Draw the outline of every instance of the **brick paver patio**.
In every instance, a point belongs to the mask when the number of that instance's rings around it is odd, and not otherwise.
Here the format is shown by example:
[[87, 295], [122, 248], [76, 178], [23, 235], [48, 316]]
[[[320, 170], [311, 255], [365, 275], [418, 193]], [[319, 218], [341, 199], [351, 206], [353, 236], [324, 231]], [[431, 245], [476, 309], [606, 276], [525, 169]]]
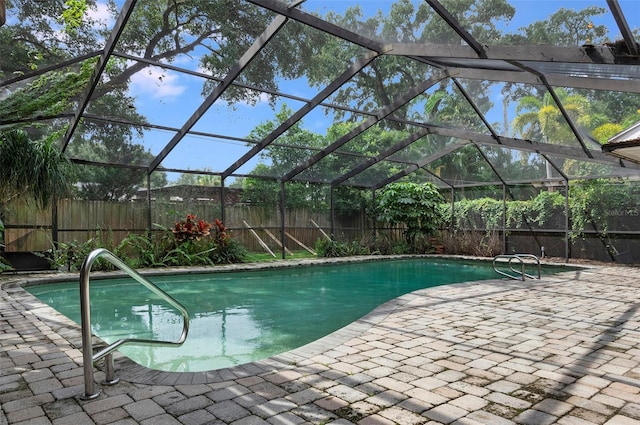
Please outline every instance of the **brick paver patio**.
[[389, 302], [357, 322], [318, 342], [264, 361], [205, 373], [159, 373], [118, 361], [118, 376], [123, 380], [115, 386], [99, 386], [101, 395], [93, 401], [79, 400], [84, 388], [79, 331], [19, 287], [28, 276], [5, 276], [0, 296], [0, 424], [119, 424], [169, 425], [228, 424], [240, 425], [313, 424], [409, 425], [420, 424], [489, 424], [640, 425], [640, 267], [593, 267], [525, 281], [494, 280], [423, 289]]

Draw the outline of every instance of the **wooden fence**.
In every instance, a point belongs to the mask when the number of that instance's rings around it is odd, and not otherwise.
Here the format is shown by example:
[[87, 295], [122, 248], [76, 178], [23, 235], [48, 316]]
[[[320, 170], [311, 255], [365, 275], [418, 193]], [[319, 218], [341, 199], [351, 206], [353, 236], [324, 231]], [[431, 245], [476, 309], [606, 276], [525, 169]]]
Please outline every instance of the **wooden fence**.
[[[149, 214], [146, 202], [123, 202], [64, 199], [57, 202], [56, 221], [52, 209], [41, 211], [25, 203], [13, 203], [6, 219], [5, 243], [7, 252], [44, 251], [52, 248], [55, 234], [59, 242], [83, 242], [93, 238], [102, 238], [117, 244], [130, 233], [144, 234], [148, 230]], [[267, 248], [277, 253], [283, 249], [280, 245], [282, 226], [278, 209], [239, 204], [225, 207], [223, 224], [230, 230], [233, 238], [251, 251], [263, 251]], [[301, 209], [285, 211], [285, 231], [287, 250], [313, 249], [317, 240], [331, 233], [329, 211], [319, 213]], [[220, 203], [212, 202], [153, 201], [151, 205], [151, 216], [152, 230], [172, 228], [176, 222], [191, 214], [210, 222], [221, 217]], [[337, 220], [334, 228], [337, 239], [351, 240], [363, 237], [370, 231], [365, 213], [357, 216]]]
[[[40, 211], [24, 203], [13, 203], [5, 220], [6, 228], [4, 238], [7, 252], [48, 251], [53, 246], [54, 234], [59, 242], [84, 242], [93, 238], [100, 238], [116, 245], [131, 233], [144, 234], [148, 231], [149, 213], [146, 202], [125, 202], [91, 201], [65, 199], [57, 203], [57, 220], [53, 221], [54, 213], [51, 209]], [[264, 252], [268, 250], [279, 256], [283, 249], [280, 245], [282, 228], [279, 211], [275, 208], [238, 204], [225, 207], [224, 224], [231, 232], [233, 238], [249, 250], [255, 252]], [[611, 226], [606, 240], [596, 231], [585, 232], [585, 237], [570, 241], [568, 258], [580, 258], [604, 261], [623, 261], [613, 257], [608, 248], [614, 245], [621, 256], [629, 257], [625, 262], [640, 262], [640, 234], [636, 217], [619, 217], [615, 214], [611, 220], [630, 222], [635, 226], [627, 225]], [[286, 210], [284, 231], [287, 250], [295, 251], [306, 249], [314, 250], [316, 241], [331, 233], [329, 212], [315, 212], [300, 209]], [[540, 253], [543, 245], [548, 256], [565, 257], [565, 231], [561, 229], [507, 229], [505, 252], [521, 252]], [[220, 203], [208, 201], [153, 201], [151, 207], [151, 221], [153, 229], [170, 228], [189, 213], [211, 222], [221, 217]], [[372, 225], [364, 213], [347, 218], [342, 217], [335, 219], [333, 236], [338, 240], [345, 242], [369, 240], [373, 232]], [[378, 229], [377, 234], [392, 242], [403, 239], [401, 229]], [[481, 223], [469, 228], [470, 232], [485, 233], [486, 226]], [[460, 241], [456, 240], [449, 246], [453, 250]], [[495, 229], [502, 235], [505, 230]]]

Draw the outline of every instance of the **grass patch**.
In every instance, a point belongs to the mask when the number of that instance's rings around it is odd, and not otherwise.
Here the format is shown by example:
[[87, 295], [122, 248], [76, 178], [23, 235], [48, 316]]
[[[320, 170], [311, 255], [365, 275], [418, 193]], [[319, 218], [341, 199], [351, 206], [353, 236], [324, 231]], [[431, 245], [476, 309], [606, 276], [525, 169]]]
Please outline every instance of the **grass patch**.
[[[249, 252], [246, 257], [246, 262], [264, 262], [277, 261], [282, 259], [281, 252], [274, 252], [276, 255], [276, 257], [271, 256], [271, 254], [264, 252]], [[292, 254], [287, 253], [285, 259], [288, 260], [294, 260], [314, 258], [319, 258], [305, 250], [301, 250], [299, 251], [292, 251]]]

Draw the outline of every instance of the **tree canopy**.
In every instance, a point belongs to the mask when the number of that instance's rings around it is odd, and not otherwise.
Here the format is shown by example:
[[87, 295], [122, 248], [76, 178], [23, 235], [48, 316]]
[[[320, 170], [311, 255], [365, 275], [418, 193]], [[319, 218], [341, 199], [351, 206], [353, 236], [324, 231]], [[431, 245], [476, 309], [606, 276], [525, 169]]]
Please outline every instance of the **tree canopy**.
[[[247, 138], [258, 144], [296, 113], [278, 93], [284, 83], [303, 81], [314, 89], [324, 89], [353, 63], [371, 53], [365, 46], [324, 32], [320, 28], [289, 19], [249, 63], [241, 60], [278, 15], [249, 1], [207, 1], [137, 2], [92, 93], [84, 116], [70, 140], [62, 140], [61, 147], [82, 169], [77, 175], [80, 196], [102, 199], [126, 199], [142, 184], [151, 164], [162, 165], [157, 156], [160, 148], [151, 149], [149, 130], [165, 123], [151, 123], [131, 90], [132, 79], [144, 72], [154, 75], [158, 82], [169, 77], [174, 67], [202, 79], [201, 97], [215, 94], [230, 69], [243, 66], [233, 83], [219, 94], [231, 109], [267, 101], [277, 111], [274, 119], [246, 130]], [[297, 174], [286, 197], [292, 204], [307, 204], [310, 198], [322, 209], [329, 203], [330, 193], [316, 184], [339, 182], [338, 204], [355, 209], [363, 206], [341, 186], [351, 170], [368, 161], [377, 163], [364, 169], [356, 184], [370, 177], [382, 181], [399, 176], [412, 165], [410, 159], [427, 157], [454, 144], [454, 137], [429, 134], [405, 145], [403, 151], [390, 154], [390, 150], [427, 125], [526, 138], [540, 137], [547, 143], [564, 143], [576, 137], [544, 85], [497, 83], [490, 78], [461, 78], [447, 74], [424, 58], [381, 54], [334, 91], [325, 110], [331, 123], [321, 132], [300, 120], [261, 152], [261, 162], [250, 174], [273, 179], [259, 183], [246, 179], [247, 198], [257, 199], [286, 172], [305, 165], [311, 156], [331, 150], [331, 154]], [[9, 60], [0, 62], [0, 78], [20, 81], [0, 95], [0, 108], [11, 112], [3, 116], [3, 125], [66, 137], [65, 129], [84, 96], [121, 6], [113, 0], [104, 3], [93, 0], [54, 0], [47, 2], [12, 0], [6, 2], [10, 24], [0, 27], [0, 54]], [[561, 8], [547, 18], [514, 31], [508, 30], [517, 10], [506, 0], [466, 0], [443, 2], [449, 14], [480, 43], [573, 46], [607, 44], [608, 27], [596, 22], [607, 10], [592, 5], [579, 10]], [[428, 2], [394, 1], [388, 11], [371, 15], [359, 7], [348, 8], [341, 13], [329, 12], [323, 17], [328, 23], [383, 43], [417, 43], [421, 45], [465, 45], [464, 34], [457, 32]], [[432, 174], [430, 178], [454, 182], [497, 182], [500, 169], [515, 174], [518, 169], [529, 178], [539, 172], [540, 160], [528, 154], [517, 155], [500, 149], [461, 146], [450, 154], [416, 166]], [[639, 117], [637, 95], [555, 87], [570, 118], [601, 142]], [[432, 85], [334, 151], [334, 144], [398, 99], [432, 78]], [[487, 122], [484, 115], [496, 107], [498, 91], [504, 100], [504, 117], [515, 110], [516, 119]], [[40, 70], [62, 62], [66, 66], [39, 74]], [[153, 178], [152, 185], [166, 185], [166, 178]], [[35, 72], [36, 76], [22, 81], [19, 77]]]

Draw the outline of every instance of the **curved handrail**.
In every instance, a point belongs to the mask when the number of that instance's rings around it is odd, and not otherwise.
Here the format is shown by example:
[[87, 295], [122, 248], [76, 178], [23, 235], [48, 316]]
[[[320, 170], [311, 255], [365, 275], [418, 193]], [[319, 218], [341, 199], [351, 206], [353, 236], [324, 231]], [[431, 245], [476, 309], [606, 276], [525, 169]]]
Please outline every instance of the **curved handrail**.
[[[524, 276], [531, 279], [540, 279], [541, 277], [541, 266], [539, 258], [535, 255], [531, 254], [519, 253], [514, 254], [514, 255], [521, 259], [523, 258], [527, 258], [532, 259], [536, 262], [537, 268], [537, 278], [536, 276], [525, 273]], [[525, 262], [521, 260], [523, 263]]]
[[[130, 343], [140, 343], [169, 346], [179, 346], [183, 344], [188, 334], [189, 326], [189, 319], [187, 310], [175, 299], [134, 270], [128, 266], [107, 249], [100, 248], [91, 252], [84, 261], [80, 270], [80, 301], [84, 376], [85, 392], [82, 396], [83, 399], [91, 399], [98, 396], [99, 392], [95, 391], [95, 385], [93, 377], [93, 362], [111, 354], [122, 345]], [[93, 353], [90, 312], [89, 278], [92, 264], [100, 257], [105, 259], [163, 299], [180, 312], [183, 317], [183, 329], [178, 341], [168, 341], [133, 338], [125, 338], [115, 341], [94, 354]]]
[[[493, 260], [493, 267], [495, 272], [501, 275], [517, 280], [525, 281], [525, 278], [536, 279], [536, 276], [531, 275], [526, 273], [524, 258], [530, 258], [536, 260], [537, 266], [537, 279], [541, 279], [541, 268], [539, 258], [532, 254], [502, 254], [500, 255], [496, 255]], [[512, 272], [517, 274], [518, 276], [499, 270], [496, 263], [500, 259], [508, 259], [508, 264], [509, 268]], [[515, 260], [519, 261], [520, 265], [520, 270], [514, 269], [513, 262]]]

